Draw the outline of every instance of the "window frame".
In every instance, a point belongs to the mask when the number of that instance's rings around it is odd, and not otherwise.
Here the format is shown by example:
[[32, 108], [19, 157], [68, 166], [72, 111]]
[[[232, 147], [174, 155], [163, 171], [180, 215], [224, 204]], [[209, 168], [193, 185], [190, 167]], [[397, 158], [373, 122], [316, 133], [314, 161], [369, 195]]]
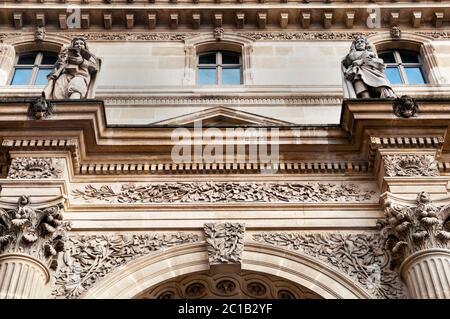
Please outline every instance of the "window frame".
[[[43, 61], [44, 54], [49, 54], [53, 55], [58, 58], [57, 54], [51, 51], [40, 51], [31, 51], [23, 52], [19, 54], [16, 54], [13, 67], [10, 78], [7, 82], [9, 86], [44, 86], [35, 84], [37, 79], [38, 73], [40, 69], [48, 69], [52, 70], [54, 68], [54, 64], [51, 65], [47, 64], [42, 64], [42, 59]], [[12, 84], [17, 69], [30, 69], [32, 70], [30, 79], [28, 84]], [[29, 55], [30, 54], [36, 54], [33, 64], [21, 64], [23, 65], [18, 64], [19, 60], [21, 56]]]
[[[243, 64], [242, 53], [228, 50], [211, 50], [207, 51], [203, 51], [197, 54], [196, 61], [196, 78], [195, 82], [197, 86], [214, 86], [225, 87], [230, 86], [243, 85]], [[212, 69], [216, 70], [216, 84], [199, 84], [199, 69]], [[223, 69], [232, 69], [234, 68], [239, 68], [239, 84], [223, 84]], [[233, 54], [239, 57], [239, 64], [223, 64], [223, 61], [222, 57], [224, 52]], [[216, 64], [200, 64], [200, 56], [210, 54], [215, 52]]]
[[[402, 82], [401, 84], [392, 84], [395, 85], [425, 85], [429, 82], [426, 77], [423, 68], [424, 63], [423, 63], [421, 55], [414, 51], [398, 49], [389, 49], [379, 52], [379, 55], [386, 53], [392, 53], [394, 57], [395, 63], [384, 63], [386, 68], [393, 67], [397, 68]], [[416, 67], [420, 70], [424, 83], [416, 84], [411, 84], [409, 83], [407, 74], [405, 70], [408, 67]], [[401, 56], [401, 51], [413, 54], [417, 57], [419, 62], [415, 63], [403, 63]]]

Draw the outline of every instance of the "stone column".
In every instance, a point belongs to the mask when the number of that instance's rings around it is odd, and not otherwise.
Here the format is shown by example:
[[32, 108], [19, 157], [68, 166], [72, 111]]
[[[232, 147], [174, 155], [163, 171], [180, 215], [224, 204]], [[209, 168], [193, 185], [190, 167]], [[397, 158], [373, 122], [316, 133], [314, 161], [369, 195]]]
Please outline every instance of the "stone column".
[[61, 199], [57, 199], [51, 202], [41, 203], [32, 206], [29, 197], [23, 195], [19, 197], [16, 205], [0, 200], [0, 299], [41, 298], [48, 298], [50, 291], [49, 284], [52, 269], [56, 271], [58, 254], [64, 250], [65, 231], [69, 229], [69, 224], [63, 221]]
[[392, 266], [398, 270], [409, 291], [411, 298], [424, 299], [450, 299], [450, 204], [439, 207], [432, 203], [429, 193], [420, 192], [414, 205], [406, 205], [393, 202], [394, 196], [385, 195], [385, 218], [379, 222], [386, 249], [390, 251]]
[[450, 250], [442, 249], [429, 249], [417, 252], [405, 259], [400, 268], [400, 272], [406, 283], [410, 292], [411, 297], [417, 299], [450, 299]]
[[21, 299], [44, 298], [48, 297], [48, 285], [50, 278], [50, 273], [48, 267], [38, 260], [27, 255], [19, 254], [5, 254], [0, 256], [0, 299]]

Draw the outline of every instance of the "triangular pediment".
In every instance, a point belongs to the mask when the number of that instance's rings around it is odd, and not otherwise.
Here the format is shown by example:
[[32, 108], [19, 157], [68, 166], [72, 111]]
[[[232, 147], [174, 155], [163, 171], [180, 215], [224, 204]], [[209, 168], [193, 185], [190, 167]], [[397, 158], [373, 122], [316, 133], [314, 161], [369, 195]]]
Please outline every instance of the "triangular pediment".
[[173, 125], [194, 126], [194, 122], [200, 121], [202, 126], [231, 126], [235, 125], [239, 126], [244, 125], [258, 126], [277, 125], [288, 125], [293, 123], [291, 123], [259, 115], [233, 109], [225, 107], [219, 106], [193, 113], [157, 122], [151, 123], [153, 125]]

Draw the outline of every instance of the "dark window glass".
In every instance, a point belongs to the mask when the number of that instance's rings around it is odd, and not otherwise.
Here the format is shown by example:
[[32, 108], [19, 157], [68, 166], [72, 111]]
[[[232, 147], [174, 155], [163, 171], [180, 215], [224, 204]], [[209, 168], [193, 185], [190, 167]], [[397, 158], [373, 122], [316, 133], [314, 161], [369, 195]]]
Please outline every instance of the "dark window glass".
[[412, 52], [402, 51], [400, 51], [400, 55], [401, 57], [402, 63], [419, 63], [419, 60], [418, 55]]
[[21, 68], [15, 70], [11, 84], [12, 85], [29, 85], [30, 83], [31, 78], [33, 70], [32, 68]]
[[206, 53], [208, 54], [203, 54], [199, 56], [199, 64], [216, 64], [216, 53]]
[[37, 53], [30, 53], [32, 54], [21, 55], [18, 60], [17, 64], [20, 65], [33, 65], [35, 62]]
[[223, 52], [222, 55], [222, 63], [225, 64], [240, 64], [239, 57], [241, 57], [237, 54], [232, 52]]
[[425, 84], [425, 81], [420, 67], [405, 67], [405, 71], [408, 79], [408, 83], [411, 84]]
[[384, 63], [394, 63], [396, 62], [394, 56], [393, 52], [384, 52], [379, 54], [379, 58], [383, 59]]
[[385, 73], [388, 79], [391, 84], [402, 84], [402, 82], [399, 70], [397, 67], [389, 67], [385, 69]]
[[56, 63], [57, 59], [58, 58], [56, 54], [46, 53], [44, 53], [41, 64], [44, 65], [52, 65], [52, 66]]

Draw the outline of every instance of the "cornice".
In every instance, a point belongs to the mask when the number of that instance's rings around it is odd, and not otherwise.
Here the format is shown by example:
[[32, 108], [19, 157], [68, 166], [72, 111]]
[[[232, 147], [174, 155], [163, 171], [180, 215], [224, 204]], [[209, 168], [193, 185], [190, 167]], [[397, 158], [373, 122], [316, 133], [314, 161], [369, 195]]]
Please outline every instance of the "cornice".
[[98, 1], [82, 3], [50, 3], [43, 0], [43, 3], [17, 2], [8, 2], [3, 4], [2, 9], [6, 18], [0, 22], [9, 28], [13, 26], [18, 29], [41, 25], [62, 30], [67, 30], [67, 17], [72, 12], [65, 12], [69, 5], [78, 7], [82, 12], [80, 31], [84, 29], [92, 31], [104, 29], [121, 28], [125, 30], [137, 30], [154, 29], [162, 32], [177, 29], [193, 30], [203, 28], [207, 26], [230, 28], [238, 30], [248, 28], [261, 30], [266, 29], [288, 30], [303, 29], [338, 29], [342, 30], [355, 29], [364, 32], [376, 32], [365, 24], [374, 8], [384, 11], [379, 28], [389, 28], [393, 25], [397, 25], [404, 29], [419, 29], [425, 27], [441, 28], [445, 17], [450, 13], [448, 1], [430, 2], [411, 1], [400, 3], [376, 3], [376, 8], [372, 2], [361, 3], [335, 2], [328, 1], [323, 3], [265, 2], [255, 0], [254, 3], [237, 3], [233, 2], [223, 3], [192, 3], [188, 2], [166, 3], [152, 3], [137, 1], [109, 4]]
[[[171, 151], [175, 142], [171, 140], [172, 127], [137, 126], [133, 127], [108, 127], [104, 114], [103, 101], [95, 100], [71, 101], [52, 101], [56, 106], [56, 112], [51, 118], [43, 120], [34, 120], [27, 117], [28, 99], [15, 102], [4, 101], [0, 103], [0, 119], [2, 143], [2, 152], [7, 154], [11, 151], [69, 151], [71, 155], [75, 174], [90, 175], [166, 174], [181, 173], [205, 174], [248, 173], [260, 172], [265, 165], [259, 162], [243, 162], [238, 160], [232, 163], [174, 163], [171, 158]], [[426, 149], [437, 150], [444, 155], [448, 153], [449, 147], [446, 135], [450, 121], [450, 106], [447, 99], [418, 99], [421, 108], [418, 117], [406, 119], [399, 118], [392, 112], [392, 101], [379, 99], [371, 100], [344, 100], [342, 117], [340, 126], [279, 126], [279, 162], [272, 166], [281, 173], [318, 174], [366, 174], [371, 171], [374, 152], [379, 148], [404, 149]], [[241, 136], [235, 140], [236, 145], [249, 143]], [[205, 141], [196, 137], [192, 142], [203, 145]], [[326, 151], [326, 159], [320, 155]], [[193, 132], [193, 128], [187, 129]]]

